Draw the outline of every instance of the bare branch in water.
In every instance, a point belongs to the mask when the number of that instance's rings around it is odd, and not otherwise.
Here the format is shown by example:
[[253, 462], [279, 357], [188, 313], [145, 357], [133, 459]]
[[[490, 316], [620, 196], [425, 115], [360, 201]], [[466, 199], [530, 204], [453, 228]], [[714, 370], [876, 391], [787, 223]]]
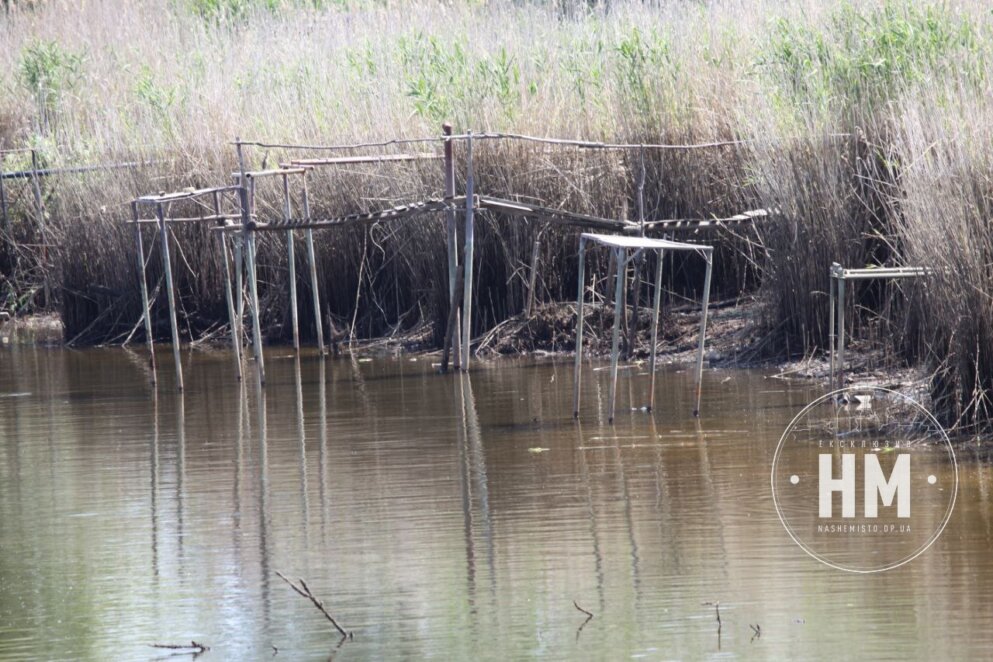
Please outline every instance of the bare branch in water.
[[578, 605], [578, 604], [574, 599], [573, 603], [574, 607], [581, 612], [587, 615], [588, 619], [594, 618], [594, 614]]
[[295, 584], [278, 570], [275, 574], [285, 582], [296, 592], [301, 596], [308, 599], [331, 623], [338, 631], [342, 636], [343, 639], [353, 639], [352, 633], [344, 630], [332, 615], [326, 609], [322, 601], [317, 598], [311, 591], [303, 579], [299, 579], [299, 587]]
[[187, 654], [191, 654], [195, 657], [205, 652], [210, 650], [210, 647], [198, 642], [190, 640], [192, 641], [188, 644], [160, 644], [158, 643], [150, 644], [151, 647], [163, 649], [182, 651]]

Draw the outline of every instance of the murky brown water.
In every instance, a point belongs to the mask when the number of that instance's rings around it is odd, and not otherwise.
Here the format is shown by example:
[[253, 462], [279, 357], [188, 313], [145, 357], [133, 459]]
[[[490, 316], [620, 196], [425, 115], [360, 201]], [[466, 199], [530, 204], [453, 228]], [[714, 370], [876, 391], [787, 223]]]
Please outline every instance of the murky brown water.
[[[690, 375], [670, 370], [660, 378], [661, 405], [654, 416], [625, 409], [648, 381], [644, 374], [622, 373], [618, 422], [605, 425], [606, 371], [586, 374], [583, 425], [571, 420], [571, 363], [477, 365], [470, 377], [435, 375], [426, 360], [327, 361], [305, 356], [299, 363], [283, 349], [270, 353], [265, 395], [252, 383], [238, 387], [226, 354], [199, 354], [188, 360], [186, 396], [171, 392], [167, 373], [157, 395], [147, 382], [141, 357], [118, 350], [72, 351], [31, 347], [0, 348], [0, 659], [149, 659], [165, 654], [148, 644], [202, 641], [213, 647], [201, 660], [272, 659], [326, 658], [339, 640], [321, 615], [274, 574], [302, 577], [355, 637], [338, 647], [335, 659], [414, 658], [456, 659], [549, 657], [562, 659], [843, 658], [964, 659], [988, 656], [993, 649], [993, 501], [993, 471], [960, 452], [960, 493], [950, 524], [933, 548], [906, 566], [876, 575], [857, 576], [819, 565], [789, 539], [773, 508], [768, 476], [776, 443], [789, 420], [819, 390], [786, 385], [756, 372], [708, 371], [702, 423], [693, 420]], [[713, 608], [700, 603], [720, 600], [723, 626], [718, 637]], [[587, 625], [573, 601], [596, 615]]]

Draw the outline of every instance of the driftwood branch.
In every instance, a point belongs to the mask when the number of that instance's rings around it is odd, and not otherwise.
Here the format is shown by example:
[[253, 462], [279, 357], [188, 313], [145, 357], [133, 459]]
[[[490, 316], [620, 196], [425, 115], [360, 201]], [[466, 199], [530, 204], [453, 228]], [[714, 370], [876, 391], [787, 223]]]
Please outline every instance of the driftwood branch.
[[586, 618], [576, 631], [576, 637], [577, 641], [582, 631], [589, 622], [594, 618], [594, 614], [578, 605], [578, 604], [574, 599], [573, 603], [574, 607], [579, 611], [585, 614]]
[[594, 614], [578, 605], [578, 604], [574, 599], [573, 603], [574, 607], [581, 612], [587, 615], [588, 619], [592, 619], [594, 616]]
[[289, 585], [293, 590], [301, 596], [308, 599], [327, 619], [337, 630], [342, 636], [342, 638], [353, 639], [352, 633], [343, 629], [333, 616], [326, 609], [322, 601], [313, 594], [303, 579], [299, 579], [299, 586], [295, 584], [279, 571], [276, 571], [276, 575]]
[[173, 650], [181, 650], [192, 654], [196, 656], [210, 650], [210, 647], [198, 642], [190, 640], [192, 641], [188, 644], [150, 644], [151, 647], [155, 648]]

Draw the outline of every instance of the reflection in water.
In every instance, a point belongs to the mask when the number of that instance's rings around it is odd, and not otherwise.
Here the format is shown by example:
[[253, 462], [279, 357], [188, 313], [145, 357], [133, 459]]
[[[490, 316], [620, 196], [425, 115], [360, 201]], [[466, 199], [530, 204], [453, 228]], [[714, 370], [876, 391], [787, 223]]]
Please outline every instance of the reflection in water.
[[184, 485], [186, 469], [186, 428], [185, 405], [185, 395], [181, 392], [176, 395], [176, 437], [177, 441], [176, 460], [176, 510], [177, 532], [176, 539], [178, 551], [178, 560], [179, 576], [186, 577], [185, 566], [184, 541], [185, 537], [184, 516]]
[[299, 470], [298, 479], [300, 490], [300, 497], [304, 543], [308, 549], [310, 545], [309, 530], [309, 514], [307, 466], [306, 438], [304, 414], [303, 388], [300, 358], [298, 354], [294, 360], [294, 378], [296, 406], [296, 428], [299, 452]]
[[459, 449], [459, 462], [461, 469], [462, 502], [466, 553], [468, 605], [473, 616], [477, 615], [475, 533], [474, 529], [475, 511], [478, 507], [483, 537], [485, 543], [487, 570], [490, 579], [491, 595], [495, 591], [496, 577], [492, 524], [490, 514], [486, 462], [470, 375], [456, 372], [455, 377], [458, 394], [457, 406], [458, 411], [457, 437]]
[[262, 386], [258, 371], [257, 370], [254, 380], [255, 399], [254, 406], [257, 416], [258, 456], [258, 505], [257, 524], [259, 528], [259, 578], [263, 611], [263, 627], [267, 632], [271, 626], [271, 580], [272, 574], [270, 564], [270, 528], [272, 524], [270, 506], [269, 464], [267, 399], [266, 390]]
[[159, 578], [160, 572], [158, 555], [159, 522], [158, 503], [159, 469], [159, 404], [157, 391], [152, 393], [153, 415], [153, 429], [150, 446], [150, 504], [152, 536], [152, 569], [156, 584], [156, 589], [159, 588]]
[[[504, 362], [480, 366], [470, 375], [436, 375], [426, 360], [332, 360], [272, 353], [265, 390], [248, 371], [243, 385], [234, 381], [224, 352], [193, 355], [185, 396], [149, 387], [145, 365], [113, 350], [72, 352], [23, 347], [0, 349], [0, 659], [148, 659], [150, 642], [205, 641], [217, 659], [261, 659], [278, 647], [280, 659], [327, 658], [338, 639], [318, 612], [274, 577], [275, 570], [302, 577], [356, 638], [338, 652], [358, 658], [591, 657], [704, 658], [710, 656], [784, 658], [850, 657], [853, 641], [865, 657], [981, 658], [993, 644], [989, 595], [993, 588], [993, 474], [964, 451], [960, 456], [961, 488], [955, 514], [939, 543], [913, 563], [878, 577], [854, 577], [822, 567], [791, 543], [775, 513], [768, 487], [773, 452], [783, 427], [819, 391], [770, 380], [758, 372], [707, 373], [705, 418], [693, 420], [691, 375], [673, 369], [660, 374], [658, 409], [652, 414], [623, 408], [643, 395], [649, 376], [630, 369], [622, 375], [617, 425], [606, 426], [605, 373], [586, 368], [584, 400], [599, 411], [580, 425], [571, 418], [569, 364]], [[719, 599], [723, 626], [718, 640], [713, 605]], [[587, 624], [575, 607], [572, 601], [596, 614]], [[749, 624], [761, 624], [762, 636], [753, 640]]]

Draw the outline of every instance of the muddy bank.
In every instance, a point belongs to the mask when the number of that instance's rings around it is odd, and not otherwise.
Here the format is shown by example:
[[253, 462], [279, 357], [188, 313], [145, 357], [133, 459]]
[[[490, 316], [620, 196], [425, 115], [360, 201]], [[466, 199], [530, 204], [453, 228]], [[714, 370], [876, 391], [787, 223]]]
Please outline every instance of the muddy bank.
[[[708, 314], [705, 360], [707, 367], [728, 369], [763, 368], [770, 370], [771, 378], [793, 381], [828, 382], [830, 375], [830, 364], [827, 352], [791, 357], [787, 349], [776, 345], [773, 334], [762, 324], [762, 303], [753, 297], [713, 303]], [[479, 361], [496, 361], [506, 357], [528, 357], [541, 358], [572, 355], [575, 348], [575, 303], [553, 303], [537, 306], [532, 316], [519, 315], [506, 320], [473, 340], [474, 358]], [[846, 348], [846, 383], [870, 384], [912, 393], [916, 397], [926, 397], [929, 376], [922, 368], [910, 366], [877, 344], [857, 339]], [[408, 355], [440, 358], [442, 352], [432, 344], [436, 335], [431, 324], [420, 324], [410, 329], [397, 329], [388, 336], [372, 339], [357, 339], [350, 343], [347, 337], [337, 337], [334, 349], [340, 354], [351, 353], [364, 356]], [[691, 364], [696, 358], [700, 319], [699, 307], [685, 305], [671, 308], [660, 315], [658, 359], [660, 365]], [[0, 344], [18, 343], [54, 345], [63, 343], [63, 326], [57, 314], [44, 314], [0, 320]], [[601, 303], [587, 304], [584, 352], [594, 358], [610, 357], [613, 310]], [[638, 362], [648, 360], [651, 347], [651, 311], [642, 307], [639, 311], [637, 331], [630, 353], [622, 333], [622, 357]], [[230, 342], [226, 334], [218, 332], [193, 344], [197, 351], [225, 350]]]

